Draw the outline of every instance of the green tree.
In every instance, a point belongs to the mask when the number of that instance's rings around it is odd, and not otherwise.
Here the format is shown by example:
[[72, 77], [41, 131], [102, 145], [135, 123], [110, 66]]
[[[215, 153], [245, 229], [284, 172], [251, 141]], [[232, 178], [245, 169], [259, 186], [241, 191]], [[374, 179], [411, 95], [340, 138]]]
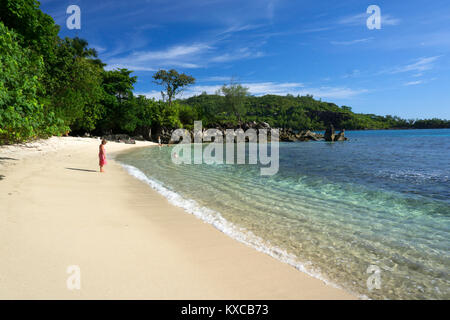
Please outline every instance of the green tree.
[[47, 136], [60, 133], [66, 129], [53, 113], [45, 113], [43, 105], [39, 101], [38, 95], [41, 85], [39, 81], [43, 74], [43, 58], [34, 52], [19, 45], [18, 36], [14, 31], [8, 30], [1, 21], [0, 24], [0, 133], [0, 144], [22, 141], [36, 137]]
[[194, 107], [187, 105], [180, 105], [179, 108], [179, 119], [185, 128], [186, 127], [193, 127], [194, 121], [198, 120], [200, 119], [198, 115], [197, 111]]
[[23, 47], [26, 47], [36, 52], [44, 57], [44, 62], [46, 62], [48, 57], [53, 54], [53, 50], [58, 38], [59, 26], [55, 24], [52, 17], [42, 12], [39, 8], [40, 4], [35, 0], [0, 0], [0, 20], [10, 29], [14, 29], [19, 35], [17, 39]]
[[55, 114], [74, 130], [81, 130], [90, 131], [94, 129], [97, 121], [100, 117], [104, 110], [100, 103], [104, 93], [102, 86], [102, 67], [96, 59], [96, 53], [94, 49], [89, 49], [86, 41], [78, 38], [71, 39], [66, 37], [64, 40], [59, 40], [54, 52], [54, 57], [46, 64], [47, 68], [47, 76], [44, 81], [47, 93], [45, 99], [47, 109], [55, 112]]
[[176, 96], [179, 93], [187, 86], [195, 83], [195, 78], [191, 76], [184, 74], [185, 73], [179, 74], [176, 70], [172, 69], [168, 71], [164, 70], [160, 70], [153, 75], [154, 82], [159, 85], [163, 86], [165, 91], [161, 91], [163, 99], [167, 98], [169, 105], [172, 105], [172, 101]]
[[344, 111], [348, 111], [351, 112], [352, 110], [352, 108], [344, 105], [341, 107]]
[[228, 85], [223, 85], [221, 89], [218, 92], [218, 94], [222, 94], [225, 96], [224, 107], [228, 112], [234, 115], [238, 120], [240, 126], [241, 124], [241, 119], [246, 110], [245, 105], [246, 98], [249, 96], [248, 88], [232, 82]]
[[102, 75], [103, 79], [103, 85], [104, 95], [101, 102], [105, 109], [105, 115], [101, 120], [99, 124], [99, 129], [109, 132], [116, 131], [132, 131], [136, 125], [137, 121], [133, 115], [135, 104], [133, 93], [134, 85], [137, 81], [137, 77], [131, 75], [132, 71], [125, 69], [117, 69], [119, 70], [104, 71]]

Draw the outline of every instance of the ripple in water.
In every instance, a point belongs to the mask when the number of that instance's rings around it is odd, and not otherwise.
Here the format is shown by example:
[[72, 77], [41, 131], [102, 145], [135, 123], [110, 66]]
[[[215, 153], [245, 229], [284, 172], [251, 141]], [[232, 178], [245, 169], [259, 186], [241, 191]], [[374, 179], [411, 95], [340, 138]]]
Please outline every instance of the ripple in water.
[[[449, 287], [450, 201], [449, 175], [450, 161], [450, 130], [384, 131], [349, 132], [350, 141], [342, 143], [280, 143], [280, 170], [276, 176], [261, 176], [258, 165], [174, 165], [170, 159], [171, 147], [140, 149], [118, 157], [135, 176], [145, 181], [167, 197], [171, 202], [184, 208], [236, 239], [292, 265], [305, 272], [364, 296], [377, 299], [450, 299]], [[381, 288], [368, 291], [367, 286], [367, 267], [377, 265], [381, 271]]]

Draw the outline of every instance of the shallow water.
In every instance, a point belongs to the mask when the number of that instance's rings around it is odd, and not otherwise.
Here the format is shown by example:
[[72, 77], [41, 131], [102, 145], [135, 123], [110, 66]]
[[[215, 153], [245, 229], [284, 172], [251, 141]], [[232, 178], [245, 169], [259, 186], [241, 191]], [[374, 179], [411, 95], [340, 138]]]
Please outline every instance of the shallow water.
[[[450, 233], [450, 129], [437, 130], [397, 130], [346, 132], [351, 141], [335, 143], [319, 142], [280, 143], [280, 170], [275, 176], [260, 176], [259, 165], [175, 165], [170, 158], [171, 147], [139, 149], [117, 157], [132, 174], [148, 183], [175, 203], [231, 236], [296, 267], [301, 270], [360, 295], [378, 299], [449, 299]], [[374, 274], [366, 272], [371, 264], [380, 270], [380, 288], [368, 289], [367, 279]]]

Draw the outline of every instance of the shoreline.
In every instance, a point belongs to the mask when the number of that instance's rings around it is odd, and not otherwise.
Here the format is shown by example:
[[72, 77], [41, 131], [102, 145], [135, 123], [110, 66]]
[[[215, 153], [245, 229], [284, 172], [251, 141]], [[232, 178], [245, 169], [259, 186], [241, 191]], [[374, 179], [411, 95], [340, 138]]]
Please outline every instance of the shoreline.
[[[109, 162], [105, 174], [98, 173], [98, 139], [65, 137], [46, 140], [33, 151], [23, 146], [0, 147], [0, 198], [7, 208], [0, 216], [0, 299], [250, 299], [355, 299], [356, 297], [340, 289], [335, 288], [292, 267], [233, 239], [180, 208], [172, 205], [163, 196], [143, 182], [129, 175], [113, 157], [120, 152], [155, 144], [138, 141], [136, 145], [108, 142], [106, 148]], [[81, 290], [67, 290], [67, 267], [71, 265], [79, 265], [81, 272]]]
[[[299, 261], [296, 257], [290, 254], [283, 249], [272, 245], [264, 239], [228, 221], [218, 212], [209, 208], [202, 207], [194, 200], [189, 198], [185, 198], [175, 191], [170, 190], [159, 182], [150, 178], [137, 167], [118, 161], [128, 174], [134, 178], [141, 181], [150, 188], [161, 195], [172, 205], [183, 209], [186, 214], [192, 215], [203, 222], [212, 226], [218, 231], [226, 235], [230, 238], [247, 246], [255, 250], [271, 257], [282, 263], [290, 266], [299, 271], [323, 282], [327, 285], [337, 289], [346, 290], [339, 285], [327, 279], [320, 273], [315, 273], [307, 269], [304, 262]], [[368, 296], [355, 294], [347, 291], [361, 299], [368, 299]]]

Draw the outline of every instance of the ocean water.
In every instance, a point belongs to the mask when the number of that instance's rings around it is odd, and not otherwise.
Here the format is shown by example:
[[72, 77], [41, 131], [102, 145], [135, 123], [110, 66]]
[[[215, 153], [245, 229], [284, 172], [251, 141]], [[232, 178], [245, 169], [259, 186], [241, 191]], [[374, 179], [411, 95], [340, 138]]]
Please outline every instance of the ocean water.
[[376, 299], [450, 299], [450, 129], [436, 130], [347, 131], [350, 141], [333, 143], [317, 142], [280, 143], [280, 170], [275, 176], [261, 176], [259, 165], [175, 165], [170, 157], [172, 147], [156, 147], [139, 149], [116, 157], [128, 171], [168, 198], [170, 202], [181, 207], [230, 236], [322, 280], [361, 296]]

